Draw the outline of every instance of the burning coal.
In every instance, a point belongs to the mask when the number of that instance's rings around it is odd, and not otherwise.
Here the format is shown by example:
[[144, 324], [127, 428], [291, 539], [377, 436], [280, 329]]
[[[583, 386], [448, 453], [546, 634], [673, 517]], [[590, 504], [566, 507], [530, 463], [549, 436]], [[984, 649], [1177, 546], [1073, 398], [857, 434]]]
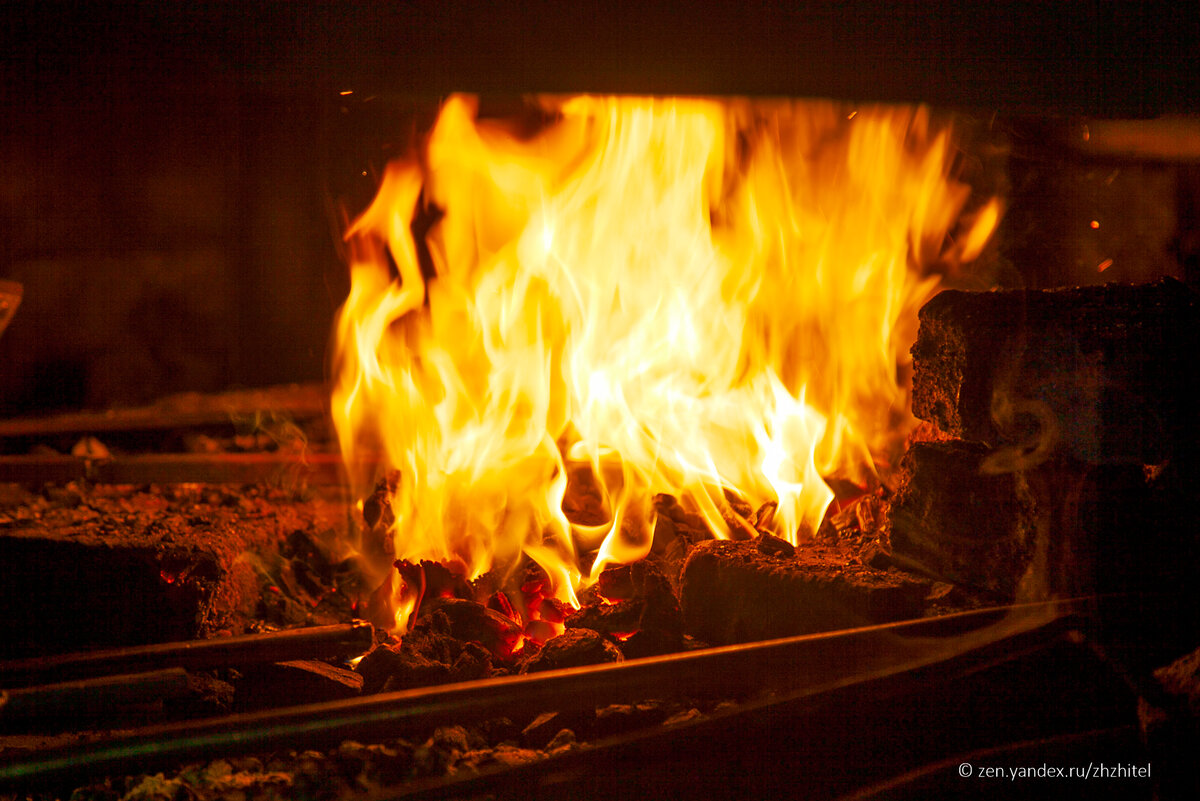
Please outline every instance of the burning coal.
[[[758, 506], [775, 502], [770, 530], [795, 545], [817, 528], [833, 496], [826, 479], [841, 478], [865, 487], [896, 454], [911, 424], [904, 368], [916, 330], [916, 311], [938, 288], [936, 274], [977, 257], [998, 222], [994, 202], [965, 215], [970, 189], [952, 176], [952, 134], [919, 109], [842, 109], [832, 104], [589, 97], [540, 100], [552, 121], [531, 137], [518, 136], [502, 121], [477, 120], [473, 99], [455, 96], [446, 103], [420, 154], [390, 166], [375, 201], [350, 229], [352, 288], [336, 324], [333, 411], [343, 454], [350, 466], [372, 457], [395, 475], [386, 540], [376, 544], [382, 576], [394, 559], [442, 561], [469, 578], [527, 555], [550, 576], [550, 594], [567, 603], [608, 564], [639, 560], [652, 546], [655, 494], [670, 494], [720, 537], [729, 537], [730, 495]], [[563, 509], [569, 481], [581, 476], [599, 492], [604, 521], [570, 520]], [[440, 216], [423, 238], [434, 268], [423, 272], [411, 222], [432, 207]], [[403, 629], [413, 598], [392, 573], [394, 620]], [[359, 498], [369, 494], [376, 476], [357, 476]]]

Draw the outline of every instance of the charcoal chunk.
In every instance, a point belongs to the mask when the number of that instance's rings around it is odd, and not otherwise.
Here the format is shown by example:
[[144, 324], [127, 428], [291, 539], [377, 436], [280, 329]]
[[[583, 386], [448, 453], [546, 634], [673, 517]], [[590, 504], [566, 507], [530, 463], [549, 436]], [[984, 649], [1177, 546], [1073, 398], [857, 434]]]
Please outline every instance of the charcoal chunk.
[[550, 640], [531, 658], [520, 665], [521, 674], [612, 662], [624, 661], [621, 652], [614, 644], [595, 631], [581, 628], [573, 628]]

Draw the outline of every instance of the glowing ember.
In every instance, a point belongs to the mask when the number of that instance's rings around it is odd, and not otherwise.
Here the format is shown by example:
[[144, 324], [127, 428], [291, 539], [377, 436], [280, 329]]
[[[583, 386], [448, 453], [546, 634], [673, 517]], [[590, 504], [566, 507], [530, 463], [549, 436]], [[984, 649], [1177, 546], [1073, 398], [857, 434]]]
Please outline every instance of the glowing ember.
[[[841, 108], [829, 104], [588, 97], [542, 101], [555, 120], [531, 138], [520, 138], [496, 121], [476, 121], [473, 100], [457, 96], [446, 102], [421, 159], [392, 164], [374, 203], [351, 228], [351, 290], [337, 321], [333, 409], [342, 451], [352, 471], [368, 452], [399, 473], [391, 503], [395, 521], [378, 550], [382, 572], [396, 559], [461, 563], [469, 578], [527, 555], [551, 577], [547, 595], [567, 602], [606, 565], [640, 559], [652, 545], [655, 493], [670, 493], [721, 537], [730, 535], [728, 489], [755, 505], [778, 502], [766, 527], [795, 545], [818, 526], [833, 496], [823, 477], [870, 484], [878, 466], [894, 455], [911, 424], [903, 373], [920, 306], [936, 289], [928, 267], [951, 268], [978, 255], [999, 219], [994, 202], [961, 221], [969, 189], [949, 177], [952, 154], [948, 132], [935, 130], [921, 109]], [[607, 521], [591, 526], [569, 521], [562, 509], [568, 484], [582, 470], [599, 489]], [[442, 213], [425, 237], [435, 276], [423, 274], [411, 228], [421, 203]], [[393, 572], [387, 592], [400, 629], [418, 596]], [[358, 475], [357, 494], [368, 495], [376, 475]], [[588, 576], [580, 568], [583, 553], [595, 556]]]

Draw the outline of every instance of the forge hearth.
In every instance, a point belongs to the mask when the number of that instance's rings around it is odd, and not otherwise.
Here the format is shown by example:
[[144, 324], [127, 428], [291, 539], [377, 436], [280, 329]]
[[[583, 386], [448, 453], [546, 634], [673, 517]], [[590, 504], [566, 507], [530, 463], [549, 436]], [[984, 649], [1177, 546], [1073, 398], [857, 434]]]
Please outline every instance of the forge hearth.
[[[959, 765], [1137, 765], [1135, 797], [1187, 797], [1186, 764], [1196, 741], [1197, 419], [1192, 407], [1200, 231], [1194, 28], [1186, 13], [1071, 6], [1032, 13], [962, 7], [932, 17], [889, 8], [720, 9], [675, 19], [660, 11], [462, 9], [418, 1], [394, 8], [98, 12], [16, 17], [0, 202], [0, 417], [0, 609], [0, 798], [436, 797], [559, 798], [670, 797], [943, 797], [964, 791]], [[239, 387], [299, 382], [257, 394]]]
[[[1035, 739], [1044, 758], [1074, 759], [1081, 748], [1110, 760], [1155, 760], [1161, 771], [1178, 765], [1195, 720], [1177, 701], [1189, 662], [1151, 673], [1194, 646], [1196, 595], [1187, 566], [1197, 550], [1192, 484], [1196, 440], [1185, 349], [1197, 336], [1194, 294], [1184, 284], [1168, 282], [1037, 292], [944, 292], [922, 308], [915, 349], [914, 407], [922, 417], [896, 468], [871, 487], [831, 479], [833, 502], [818, 525], [779, 536], [777, 502], [754, 504], [730, 487], [714, 520], [673, 494], [652, 497], [655, 523], [641, 558], [601, 565], [572, 605], [554, 596], [552, 576], [531, 557], [470, 577], [461, 560], [401, 560], [382, 577], [369, 564], [397, 522], [398, 478], [386, 474], [367, 496], [344, 493], [331, 434], [312, 408], [309, 388], [266, 394], [292, 414], [256, 414], [256, 433], [246, 434], [244, 417], [189, 416], [170, 404], [111, 415], [9, 420], [0, 432], [25, 452], [0, 458], [9, 479], [0, 508], [0, 552], [22, 568], [2, 590], [6, 604], [32, 613], [6, 618], [5, 704], [0, 706], [4, 789], [46, 788], [46, 794], [171, 791], [216, 798], [236, 787], [304, 793], [321, 786], [348, 798], [372, 788], [396, 792], [612, 795], [603, 775], [620, 764], [645, 787], [680, 788], [679, 765], [733, 788], [725, 761], [715, 770], [687, 744], [702, 738], [737, 761], [755, 756], [782, 765], [749, 783], [765, 793], [800, 779], [818, 796], [834, 797], [914, 770], [979, 748], [1025, 760]], [[572, 524], [601, 526], [610, 510], [594, 474], [580, 469], [567, 480], [562, 506]], [[845, 778], [865, 747], [886, 756], [852, 783]], [[987, 717], [987, 736], [962, 737], [964, 707]], [[128, 646], [198, 637], [216, 651], [205, 657], [184, 642], [139, 651]], [[1027, 712], [1016, 716], [980, 698], [1004, 698]], [[397, 626], [395, 599], [411, 602], [404, 630]], [[159, 482], [112, 483], [117, 476], [156, 476]], [[117, 650], [52, 656], [85, 647]], [[826, 732], [819, 748], [802, 733]], [[47, 453], [46, 442], [78, 455]]]
[[[1153, 673], [1194, 646], [1196, 518], [1190, 495], [1197, 445], [1187, 358], [1197, 340], [1194, 292], [1173, 278], [1151, 284], [1040, 291], [942, 292], [922, 307], [914, 348], [913, 408], [922, 419], [897, 457], [864, 483], [830, 476], [829, 505], [816, 523], [787, 517], [779, 501], [725, 485], [706, 508], [693, 489], [659, 493], [621, 509], [633, 513], [611, 531], [614, 544], [581, 553], [577, 575], [595, 577], [566, 601], [562, 575], [536, 548], [473, 576], [462, 556], [395, 558], [405, 519], [403, 471], [376, 449], [348, 467], [372, 479], [367, 489], [346, 493], [320, 387], [283, 388], [249, 398], [234, 393], [95, 415], [15, 419], [0, 426], [9, 455], [1, 456], [0, 550], [6, 563], [23, 566], [0, 591], [7, 606], [32, 610], [6, 619], [1, 781], [15, 792], [186, 792], [216, 798], [236, 787], [304, 793], [319, 785], [347, 798], [364, 791], [552, 795], [565, 774], [570, 796], [606, 795], [605, 767], [620, 763], [646, 787], [679, 788], [678, 765], [704, 763], [686, 744], [701, 736], [731, 754], [715, 775], [728, 784], [728, 765], [756, 754], [782, 766], [752, 783], [766, 792], [803, 775], [813, 793], [833, 797], [969, 751], [1039, 740], [1045, 754], [1066, 759], [1080, 746], [1113, 759], [1159, 759], [1171, 770], [1195, 721], [1175, 700], [1187, 662]], [[570, 526], [601, 530], [613, 520], [615, 472], [575, 461], [563, 477], [560, 507]], [[1054, 706], [1056, 713], [1008, 716], [986, 736], [961, 737], [963, 707], [994, 718], [1002, 712], [977, 700], [995, 695], [1029, 710]], [[863, 747], [888, 755], [853, 783], [845, 779]], [[781, 738], [771, 720], [829, 735], [820, 749], [797, 734]], [[188, 646], [194, 637], [216, 649], [206, 657]], [[921, 741], [921, 748], [897, 749], [897, 738]]]
[[[1147, 759], [1130, 720], [1136, 698], [1117, 676], [1123, 669], [1079, 645], [1080, 637], [1122, 654], [1131, 621], [1118, 629], [1110, 601], [945, 615], [1013, 595], [1047, 565], [1040, 531], [1078, 511], [1077, 536], [1120, 533], [1109, 496], [1093, 490], [1060, 509], [1009, 502], [1014, 474], [978, 467], [1002, 447], [956, 440], [925, 430], [909, 450], [900, 487], [849, 499], [799, 548], [754, 527], [771, 516], [738, 503], [748, 539], [713, 541], [706, 525], [664, 497], [662, 539], [641, 562], [607, 567], [577, 613], [542, 595], [546, 577], [533, 566], [518, 578], [465, 582], [434, 562], [399, 571], [426, 588], [411, 632], [397, 639], [358, 628], [300, 635], [287, 650], [258, 635], [229, 639], [228, 628], [347, 622], [369, 606], [371, 586], [332, 555], [328, 488], [197, 485], [133, 488], [81, 485], [9, 490], [5, 547], [25, 539], [31, 526], [78, 549], [100, 548], [90, 559], [116, 576], [124, 550], [92, 539], [157, 531], [167, 543], [185, 534], [194, 548], [240, 548], [238, 559], [213, 561], [208, 595], [179, 620], [228, 629], [210, 640], [216, 655], [161, 649], [95, 658], [41, 658], [3, 665], [10, 693], [3, 778], [8, 787], [113, 787], [95, 777], [144, 770], [127, 788], [188, 788], [203, 797], [242, 788], [329, 788], [350, 796], [367, 787], [441, 787], [447, 792], [553, 795], [566, 774], [571, 795], [606, 795], [601, 775], [621, 764], [645, 787], [679, 785], [631, 753], [657, 754], [666, 766], [695, 761], [685, 744], [700, 738], [736, 754], [745, 742], [780, 764], [805, 766], [808, 787], [829, 797], [850, 788], [833, 752], [778, 733], [766, 720], [783, 721], [795, 732], [822, 730], [852, 753], [883, 720], [894, 731], [924, 732], [921, 749], [879, 761], [867, 776], [883, 781], [937, 755], [1039, 738], [1046, 758], [1073, 758], [1079, 747], [1115, 759]], [[1141, 577], [1166, 575], [1155, 549], [1140, 560], [1147, 573], [1111, 572], [1139, 582], [1105, 587], [1143, 599], [1121, 610], [1140, 629], [1169, 630], [1163, 620], [1195, 600], [1177, 591], [1167, 603], [1146, 594]], [[994, 709], [990, 737], [963, 740], [959, 728], [938, 728], [985, 696], [1062, 710], [1054, 719]], [[1156, 756], [1177, 754], [1190, 724], [1152, 691], [1141, 701]], [[84, 581], [73, 609], [91, 622], [89, 645], [121, 645], [128, 630], [103, 624], [105, 592]], [[100, 735], [93, 745], [56, 745], [55, 733], [84, 721], [149, 726], [130, 735]], [[701, 646], [868, 625], [866, 629], [719, 652], [693, 651]], [[61, 650], [70, 643], [70, 620], [25, 630], [26, 647]], [[923, 513], [924, 550], [899, 537], [916, 499], [927, 494], [942, 506]], [[1020, 536], [1027, 524], [1032, 549], [997, 564], [993, 550]], [[532, 607], [548, 631], [514, 649]], [[219, 588], [238, 576], [239, 565], [254, 567], [244, 593], [231, 595]], [[174, 611], [153, 599], [161, 626], [148, 639], [165, 638]], [[25, 586], [32, 608], [55, 609], [44, 588]], [[768, 791], [794, 773], [762, 772], [752, 785]], [[145, 546], [146, 567], [161, 567], [171, 548]], [[1091, 567], [1125, 545], [1093, 542]], [[1185, 626], [1154, 646], [1159, 654], [1189, 639]], [[188, 570], [158, 576], [157, 592], [169, 593]], [[1121, 464], [1087, 466], [1087, 478], [1122, 474]], [[1173, 515], [1186, 517], [1191, 508], [1170, 496], [1157, 496]], [[870, 628], [871, 622], [936, 615], [926, 622]], [[97, 518], [119, 519], [119, 525], [81, 533]], [[472, 696], [431, 686], [466, 681]], [[160, 670], [106, 679], [106, 670]], [[1010, 568], [967, 575], [982, 562]], [[968, 453], [971, 468], [944, 462]], [[244, 541], [245, 530], [262, 531], [263, 540]], [[181, 761], [213, 760], [180, 772]], [[367, 653], [352, 669], [344, 658]], [[1075, 461], [1052, 461], [1060, 473]], [[1150, 480], [1139, 464], [1139, 486]]]

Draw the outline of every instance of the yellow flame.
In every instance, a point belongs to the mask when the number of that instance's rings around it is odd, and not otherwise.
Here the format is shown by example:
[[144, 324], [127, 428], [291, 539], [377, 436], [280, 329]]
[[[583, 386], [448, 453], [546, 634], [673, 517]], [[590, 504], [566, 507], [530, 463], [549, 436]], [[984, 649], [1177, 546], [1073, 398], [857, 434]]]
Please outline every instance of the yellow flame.
[[[755, 503], [779, 501], [772, 528], [793, 543], [817, 528], [833, 495], [821, 476], [868, 482], [879, 459], [894, 455], [911, 419], [901, 371], [916, 328], [916, 310], [937, 288], [924, 265], [970, 260], [981, 251], [1000, 217], [999, 204], [987, 204], [970, 222], [959, 219], [970, 190], [950, 178], [951, 140], [921, 109], [839, 108], [833, 104], [592, 97], [542, 101], [555, 120], [531, 138], [513, 135], [502, 123], [477, 120], [474, 100], [455, 96], [445, 104], [420, 159], [391, 165], [374, 202], [349, 231], [351, 290], [336, 323], [334, 415], [343, 453], [352, 466], [372, 451], [399, 474], [388, 550], [395, 558], [461, 560], [474, 576], [525, 554], [547, 570], [559, 598], [574, 603], [573, 588], [594, 579], [603, 565], [640, 559], [651, 547], [654, 493], [671, 493], [727, 537], [726, 487]], [[568, 474], [584, 465], [593, 473], [611, 520], [599, 530], [570, 522], [562, 510]], [[411, 228], [421, 202], [443, 214], [425, 235], [434, 276], [423, 274]], [[583, 550], [596, 553], [588, 576], [579, 567]], [[358, 475], [360, 495], [375, 476]]]

